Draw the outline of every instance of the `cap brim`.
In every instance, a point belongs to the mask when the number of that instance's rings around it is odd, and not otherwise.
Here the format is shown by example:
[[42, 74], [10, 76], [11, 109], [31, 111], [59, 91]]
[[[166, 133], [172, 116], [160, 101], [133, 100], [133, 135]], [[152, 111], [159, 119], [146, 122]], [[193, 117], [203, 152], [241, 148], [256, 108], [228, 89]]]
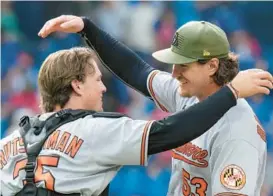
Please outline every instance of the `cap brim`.
[[171, 64], [185, 64], [195, 62], [197, 61], [197, 59], [185, 57], [172, 51], [171, 48], [167, 48], [169, 49], [164, 49], [153, 53], [152, 56], [157, 60], [164, 63]]

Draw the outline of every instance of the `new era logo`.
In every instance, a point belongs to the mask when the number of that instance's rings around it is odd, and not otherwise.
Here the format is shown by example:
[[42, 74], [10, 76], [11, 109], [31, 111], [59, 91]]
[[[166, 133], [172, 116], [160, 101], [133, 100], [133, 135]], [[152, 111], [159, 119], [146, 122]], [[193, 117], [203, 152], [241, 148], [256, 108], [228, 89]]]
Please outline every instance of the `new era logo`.
[[203, 56], [210, 56], [210, 52], [206, 50], [203, 50]]

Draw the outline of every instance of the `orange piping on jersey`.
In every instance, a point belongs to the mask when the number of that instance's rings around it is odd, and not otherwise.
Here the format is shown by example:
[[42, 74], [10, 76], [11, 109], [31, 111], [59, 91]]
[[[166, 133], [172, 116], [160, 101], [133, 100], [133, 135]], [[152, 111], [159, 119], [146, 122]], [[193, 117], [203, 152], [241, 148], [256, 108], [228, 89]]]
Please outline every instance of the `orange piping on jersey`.
[[214, 196], [246, 196], [248, 195], [238, 193], [226, 192], [221, 192], [223, 193], [219, 193]]
[[257, 132], [258, 134], [261, 138], [263, 140], [266, 142], [266, 134], [259, 120], [255, 114], [255, 118], [257, 122]]
[[[208, 156], [208, 151], [201, 148], [189, 142], [189, 143], [186, 144], [173, 150], [172, 151], [172, 157], [175, 159], [181, 160], [187, 163], [198, 167], [205, 168], [208, 166], [208, 162], [204, 159]], [[191, 156], [192, 160], [188, 159], [190, 158]], [[187, 158], [188, 156], [189, 158]]]
[[64, 132], [61, 138], [58, 143], [58, 144], [56, 148], [56, 150], [60, 150], [58, 151], [63, 152], [66, 146], [71, 135], [69, 132]]
[[82, 139], [78, 139], [77, 135], [76, 137], [75, 135], [67, 148], [65, 152], [65, 154], [69, 155], [72, 158], [74, 158], [77, 153], [79, 150], [83, 142], [83, 140]]
[[148, 130], [152, 121], [148, 121], [150, 122], [147, 122], [144, 128], [143, 135], [142, 135], [141, 150], [140, 165], [145, 165], [145, 159], [146, 145], [146, 141]]
[[160, 72], [158, 71], [154, 71], [149, 79], [148, 86], [150, 92], [152, 97], [161, 109], [162, 110], [166, 112], [168, 112], [168, 110], [161, 104], [160, 103], [157, 99], [153, 90], [152, 83], [153, 80], [156, 74]]

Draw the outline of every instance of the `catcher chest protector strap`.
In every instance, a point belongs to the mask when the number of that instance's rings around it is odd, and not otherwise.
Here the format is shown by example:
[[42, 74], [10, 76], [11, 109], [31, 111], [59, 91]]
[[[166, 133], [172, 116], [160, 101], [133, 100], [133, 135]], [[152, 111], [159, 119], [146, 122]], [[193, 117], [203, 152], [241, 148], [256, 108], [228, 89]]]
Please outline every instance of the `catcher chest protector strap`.
[[[36, 165], [36, 160], [44, 144], [44, 143], [51, 134], [53, 132], [62, 125], [67, 123], [84, 117], [91, 114], [94, 118], [98, 117], [117, 118], [125, 116], [125, 115], [117, 113], [103, 112], [98, 112], [87, 110], [76, 110], [66, 109], [58, 112], [52, 115], [45, 121], [41, 121], [37, 118], [31, 119], [27, 116], [22, 117], [19, 124], [21, 128], [20, 132], [22, 136], [28, 159], [27, 163], [25, 167], [26, 177], [26, 184], [20, 192], [15, 195], [18, 196], [80, 196], [80, 193], [70, 194], [63, 194], [42, 188], [37, 188], [35, 184], [34, 177], [34, 172]], [[106, 189], [99, 196], [107, 196], [109, 189], [109, 184]]]

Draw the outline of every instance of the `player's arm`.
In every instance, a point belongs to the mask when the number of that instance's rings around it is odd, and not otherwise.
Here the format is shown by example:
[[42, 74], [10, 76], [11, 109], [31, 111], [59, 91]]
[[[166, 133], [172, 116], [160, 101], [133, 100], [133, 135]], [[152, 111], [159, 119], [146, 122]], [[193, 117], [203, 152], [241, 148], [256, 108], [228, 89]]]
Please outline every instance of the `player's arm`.
[[150, 96], [146, 86], [146, 82], [149, 74], [155, 69], [148, 64], [142, 59], [138, 55], [125, 45], [114, 38], [109, 34], [101, 29], [90, 20], [87, 18], [83, 18], [84, 26], [83, 30], [79, 33], [85, 38], [86, 43], [93, 49], [96, 51], [100, 59], [104, 66], [123, 81], [128, 85], [146, 96]]
[[[55, 31], [70, 32], [70, 33], [74, 32], [75, 33], [79, 32], [85, 38], [86, 42], [90, 47], [96, 51], [103, 65], [127, 84], [131, 87], [135, 89], [140, 92], [146, 96], [150, 96], [146, 85], [148, 76], [154, 69], [154, 68], [149, 65], [134, 52], [126, 46], [101, 29], [97, 26], [90, 20], [86, 18], [82, 18], [75, 16], [61, 16], [48, 21], [39, 32], [39, 36], [44, 37]], [[64, 27], [65, 22], [71, 27]]]
[[[71, 15], [64, 15], [47, 21], [38, 34], [40, 36], [44, 38], [50, 34], [57, 31], [71, 33], [75, 33], [83, 31], [86, 32], [86, 36], [104, 61], [109, 66], [111, 63], [111, 69], [126, 82], [147, 96], [150, 96], [146, 85], [148, 78], [155, 69], [146, 63], [133, 52], [125, 46], [97, 27], [91, 21], [86, 19], [83, 22], [83, 19], [79, 17]], [[241, 77], [236, 76], [235, 79], [243, 81], [243, 84], [237, 83], [242, 88], [238, 88], [241, 98], [247, 97], [259, 93], [269, 94], [270, 92], [268, 88], [272, 89], [273, 87], [272, 83], [273, 79], [272, 75], [270, 73], [257, 69], [253, 69], [242, 72]]]
[[[98, 161], [110, 164], [144, 164], [147, 156], [153, 154], [172, 149], [185, 144], [201, 135], [218, 121], [224, 114], [230, 108], [236, 104], [236, 99], [228, 87], [224, 87], [218, 92], [202, 102], [195, 105], [185, 111], [181, 111], [169, 117], [156, 121], [148, 122], [146, 121], [132, 120], [128, 118], [112, 119], [95, 119], [98, 129], [93, 130], [93, 135], [90, 137], [92, 140], [90, 149], [95, 149], [99, 148], [101, 150], [92, 152]], [[223, 105], [222, 102], [228, 103]]]
[[[211, 168], [212, 196], [245, 196], [260, 195], [259, 191], [260, 191], [264, 174], [266, 157], [266, 145], [264, 140], [263, 142], [264, 137], [260, 135], [261, 128], [255, 122], [250, 116], [250, 118], [232, 119], [232, 124], [227, 124], [219, 128], [223, 129], [217, 139], [216, 139], [212, 148], [211, 157], [209, 163]], [[245, 115], [242, 111], [242, 116]]]

